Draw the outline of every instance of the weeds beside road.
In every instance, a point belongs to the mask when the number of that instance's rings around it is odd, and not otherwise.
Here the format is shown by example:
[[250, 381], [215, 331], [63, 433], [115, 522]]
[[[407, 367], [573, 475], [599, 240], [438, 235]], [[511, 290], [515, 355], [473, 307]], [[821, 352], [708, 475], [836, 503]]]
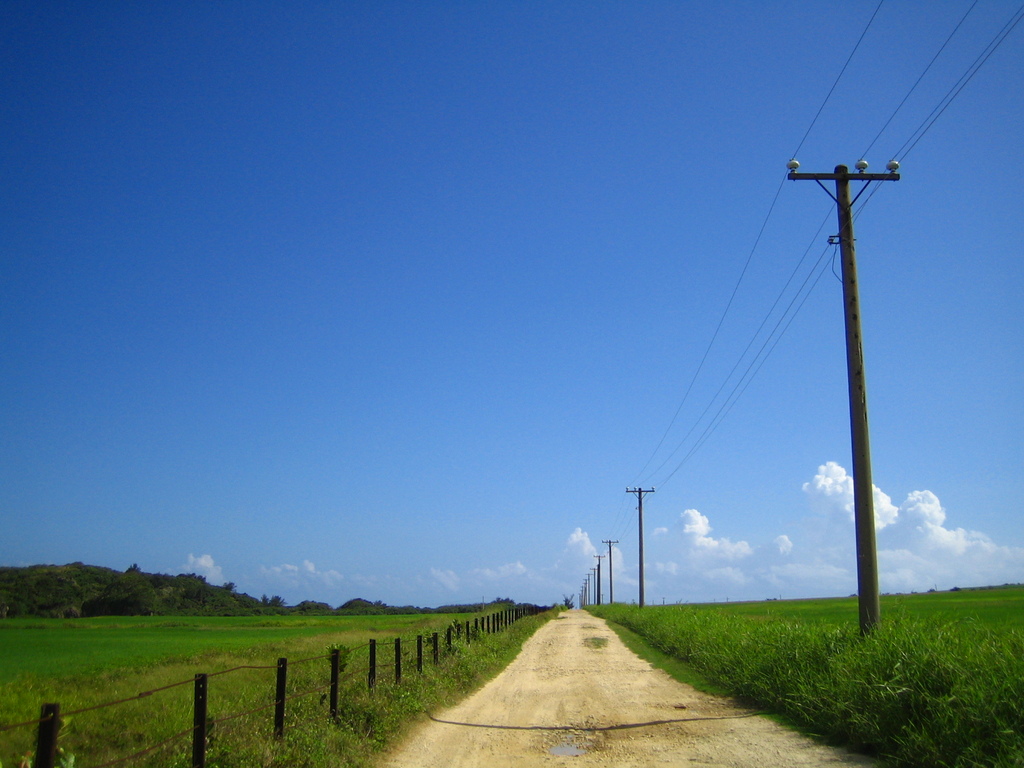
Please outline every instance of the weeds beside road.
[[1024, 767], [1024, 633], [1016, 629], [996, 629], [971, 621], [935, 618], [916, 619], [904, 614], [887, 617], [868, 637], [861, 637], [855, 625], [742, 617], [704, 607], [638, 607], [618, 604], [587, 609], [631, 629], [660, 650], [688, 664], [700, 674], [731, 692], [785, 716], [810, 733], [878, 755], [897, 768]]

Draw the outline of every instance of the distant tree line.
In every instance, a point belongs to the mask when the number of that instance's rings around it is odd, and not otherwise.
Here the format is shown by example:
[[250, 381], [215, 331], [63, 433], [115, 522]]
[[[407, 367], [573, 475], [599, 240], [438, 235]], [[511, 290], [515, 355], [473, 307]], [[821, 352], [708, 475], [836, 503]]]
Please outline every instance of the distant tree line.
[[[306, 600], [289, 607], [279, 595], [258, 598], [236, 591], [235, 584], [211, 585], [203, 576], [192, 573], [175, 575], [145, 573], [134, 563], [125, 572], [78, 562], [66, 565], [38, 565], [20, 568], [0, 567], [0, 619], [11, 617], [72, 618], [109, 615], [214, 616], [278, 615], [374, 615], [475, 612], [481, 609], [481, 603], [424, 608], [409, 606], [389, 606], [380, 601], [373, 602], [360, 598], [350, 600], [335, 609], [326, 603]], [[516, 605], [513, 600], [498, 597], [488, 605]]]

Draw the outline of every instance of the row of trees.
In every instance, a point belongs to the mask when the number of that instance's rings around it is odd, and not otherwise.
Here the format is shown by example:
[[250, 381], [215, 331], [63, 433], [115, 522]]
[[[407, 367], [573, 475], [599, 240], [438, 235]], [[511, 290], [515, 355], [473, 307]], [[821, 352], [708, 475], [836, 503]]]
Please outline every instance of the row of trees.
[[[203, 576], [192, 573], [175, 575], [145, 573], [135, 563], [124, 572], [97, 566], [74, 563], [60, 566], [40, 565], [21, 568], [0, 567], [0, 618], [18, 617], [70, 618], [106, 615], [218, 615], [227, 616], [296, 614], [309, 615], [346, 615], [468, 612], [481, 609], [480, 604], [441, 607], [436, 609], [407, 606], [396, 607], [357, 598], [349, 601], [335, 609], [325, 602], [305, 601], [289, 607], [279, 595], [256, 597], [237, 592], [233, 582], [218, 586], [209, 584]], [[491, 604], [515, 602], [500, 597]]]
[[124, 572], [96, 566], [74, 563], [60, 566], [41, 565], [22, 568], [0, 568], [0, 617], [30, 616], [64, 618], [103, 615], [243, 615], [273, 612], [268, 598], [266, 602], [235, 592], [233, 584], [218, 586], [208, 584], [203, 576], [195, 574], [146, 574], [135, 564]]

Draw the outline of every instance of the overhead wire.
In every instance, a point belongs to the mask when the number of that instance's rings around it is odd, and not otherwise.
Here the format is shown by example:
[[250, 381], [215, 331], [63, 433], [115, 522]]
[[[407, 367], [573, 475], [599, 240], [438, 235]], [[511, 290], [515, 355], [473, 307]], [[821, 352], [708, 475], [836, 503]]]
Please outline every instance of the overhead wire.
[[[768, 311], [730, 371], [725, 377], [722, 383], [691, 427], [673, 450], [651, 474], [647, 479], [657, 474], [679, 451], [707, 413], [744, 359], [785, 294], [810, 251], [813, 246], [813, 239], [774, 300]], [[814, 235], [815, 240], [828, 220], [828, 214]]]
[[[795, 310], [787, 316], [780, 317], [779, 324], [785, 319], [785, 324], [773, 341], [770, 335], [764, 344], [772, 343], [767, 352], [752, 361], [740, 382], [720, 409], [720, 414], [705, 431], [691, 450], [684, 458], [673, 474], [697, 452], [710, 437], [739, 400], [777, 346], [821, 278], [825, 273], [828, 262], [824, 259], [829, 250], [826, 248], [805, 280], [805, 284], [816, 271], [817, 276], [803, 295]], [[792, 301], [799, 297], [799, 292]]]
[[649, 457], [637, 474], [637, 478], [641, 477], [662, 446], [675, 423], [694, 386], [704, 366], [746, 274], [754, 254], [761, 239], [777, 202], [786, 179], [784, 175], [770, 204], [767, 212], [737, 280], [705, 350], [677, 408], [663, 434]]
[[1021, 5], [1011, 16], [1009, 20], [951, 88], [900, 149], [894, 154], [894, 158], [905, 158], [941, 116], [949, 106], [972, 79], [1018, 24], [1024, 16], [1024, 5]]
[[905, 104], [952, 39], [980, 0], [975, 0], [971, 5], [942, 44], [908, 91], [865, 150], [859, 156], [865, 158], [875, 144]]
[[[1021, 6], [977, 58], [894, 157], [906, 156], [938, 119], [1024, 16], [1024, 6]], [[742, 394], [781, 338], [781, 334], [775, 339], [764, 358], [757, 357], [766, 349], [764, 344], [698, 439], [681, 461], [662, 483], [671, 478], [706, 441]], [[745, 349], [705, 408], [686, 434], [669, 455], [654, 471], [652, 475], [661, 470], [673, 456], [677, 454], [707, 414], [744, 358], [780, 299], [780, 294]], [[977, 4], [975, 0], [954, 27], [907, 93], [876, 135], [863, 154], [867, 153], [874, 145], [917, 87]], [[880, 1], [833, 85], [800, 142], [797, 152], [803, 145], [883, 4]], [[877, 183], [854, 216], [858, 216], [882, 185]], [[783, 335], [793, 319], [795, 312], [783, 328]], [[747, 378], [753, 365], [760, 359], [751, 377]], [[665, 440], [664, 435], [656, 450], [655, 455]], [[796, 311], [801, 307], [806, 299], [806, 293]], [[672, 421], [673, 425], [678, 416], [678, 410]], [[785, 312], [779, 322], [786, 318]], [[772, 333], [779, 328], [778, 323]], [[772, 339], [771, 333], [766, 343]], [[820, 273], [814, 284], [820, 279]]]
[[848, 58], [840, 71], [822, 103], [807, 129], [805, 133], [791, 157], [796, 157], [811, 132], [819, 117], [830, 99], [838, 84], [853, 58], [882, 6], [885, 0], [880, 0], [869, 20], [853, 48]]
[[[946, 93], [925, 119], [892, 157], [904, 160], [991, 56], [1024, 17], [1024, 4], [1022, 4]], [[975, 0], [941, 47], [935, 56], [912, 87], [896, 111], [900, 108], [956, 32], [977, 3]], [[854, 216], [858, 217], [882, 186], [879, 182], [870, 192]], [[895, 111], [872, 142], [872, 146], [895, 115]]]
[[[774, 350], [824, 272], [822, 265], [828, 252], [827, 247], [808, 273], [759, 349], [703, 431], [690, 449], [672, 471], [661, 481], [661, 485], [665, 485], [689, 460], [704, 444], [738, 400], [754, 377]], [[799, 263], [801, 264], [813, 245], [813, 240]], [[808, 288], [808, 283], [816, 272], [818, 276]], [[815, 234], [816, 241], [824, 222]], [[708, 408], [715, 402], [713, 398]]]
[[[637, 474], [637, 478], [641, 478], [660, 450], [675, 424], [686, 403], [716, 341], [733, 303], [776, 205], [786, 178], [784, 175], [769, 205], [768, 210], [723, 311], [693, 375], [676, 410], [653, 451]], [[793, 154], [796, 155], [807, 139], [870, 28], [882, 7], [884, 0], [880, 0], [836, 78], [810, 123]], [[687, 434], [697, 427], [696, 422]]]
[[[669, 481], [708, 440], [742, 396], [788, 330], [827, 269], [826, 248], [810, 271], [763, 343], [701, 434], [673, 470], [661, 482], [662, 486]], [[999, 32], [893, 157], [905, 158], [929, 130], [1024, 17], [1023, 4]], [[678, 407], [654, 450], [637, 475], [641, 477], [662, 447], [682, 411], [716, 341], [777, 202], [782, 188], [780, 184], [717, 325]], [[718, 390], [681, 441], [651, 475], [656, 475], [681, 448], [709, 411], [753, 345], [793, 280], [811, 247], [809, 245], [787, 282]], [[977, 4], [976, 0], [970, 6], [870, 143], [862, 156], [870, 151], [906, 103]], [[884, 0], [880, 0], [829, 91], [793, 153], [794, 158], [803, 146], [883, 5]], [[855, 214], [860, 214], [882, 185], [877, 183]], [[623, 539], [627, 532], [624, 528], [615, 538]], [[623, 519], [621, 505], [617, 523]]]

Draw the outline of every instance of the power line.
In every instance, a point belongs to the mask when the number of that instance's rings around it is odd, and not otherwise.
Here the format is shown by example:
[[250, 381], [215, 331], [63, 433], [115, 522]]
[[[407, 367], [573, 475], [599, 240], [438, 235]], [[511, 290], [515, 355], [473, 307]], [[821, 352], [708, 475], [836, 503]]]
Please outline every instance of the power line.
[[[716, 341], [726, 318], [731, 308], [780, 195], [782, 187], [780, 182], [771, 203], [739, 276], [707, 346], [676, 410], [654, 449], [637, 474], [638, 478], [642, 476], [659, 452], [681, 413]], [[846, 70], [880, 10], [884, 0], [880, 0], [829, 91], [809, 125], [804, 135], [793, 154], [794, 157], [803, 145]], [[652, 474], [660, 470], [680, 448], [678, 446]], [[700, 421], [700, 417], [684, 438], [683, 443]], [[709, 402], [705, 412], [712, 406]]]
[[946, 39], [942, 44], [939, 49], [911, 87], [893, 112], [883, 125], [866, 149], [861, 153], [860, 157], [866, 157], [874, 145], [901, 109], [959, 29], [977, 4], [978, 0], [974, 1]]
[[917, 144], [945, 111], [1012, 31], [1024, 16], [1024, 5], [1022, 5], [968, 68], [960, 78], [950, 89], [919, 127], [904, 144], [892, 157], [903, 159]]
[[[919, 126], [892, 156], [904, 158], [909, 154], [959, 94], [1018, 24], [1024, 16], [1024, 4], [1012, 14], [1010, 18], [943, 97]], [[878, 182], [855, 214], [856, 219], [874, 196], [884, 185]], [[935, 60], [977, 3], [975, 0], [964, 16], [928, 66]], [[928, 70], [927, 66], [921, 77]]]
[[[910, 152], [1006, 38], [1024, 16], [1024, 6], [1021, 6], [932, 111], [893, 157], [904, 156]], [[758, 358], [772, 338], [770, 333], [768, 339], [751, 362], [715, 415], [688, 452], [668, 477], [672, 477], [706, 441], [748, 386], [753, 377], [746, 378], [756, 363], [754, 375], [767, 358], [767, 354], [758, 364]], [[672, 452], [650, 475], [655, 475], [680, 450], [711, 408], [744, 358], [777, 304], [782, 294], [777, 299], [724, 381], [690, 429]], [[863, 154], [867, 154], [906, 102], [962, 25], [976, 4], [976, 0], [959, 21], [891, 115], [884, 124]], [[857, 42], [847, 61], [811, 123], [798, 147], [802, 146], [866, 34], [881, 7], [880, 2]], [[882, 186], [879, 182], [869, 194], [857, 212], [857, 216]], [[769, 356], [782, 335], [769, 348]], [[787, 316], [784, 312], [779, 323]], [[787, 330], [792, 319], [784, 326]], [[772, 333], [779, 328], [778, 322]], [[663, 436], [659, 448], [665, 440]], [[673, 424], [678, 415], [673, 417]]]
[[[719, 396], [728, 384], [733, 375], [742, 363], [743, 359], [757, 340], [758, 337], [788, 289], [793, 283], [800, 269], [817, 240], [818, 236], [828, 219], [828, 215], [826, 214], [810, 242], [791, 273], [788, 279], [782, 287], [771, 306], [765, 315], [757, 329], [746, 346], [736, 359], [736, 361], [732, 368], [723, 380], [721, 385], [715, 393], [709, 400], [707, 405], [700, 414], [694, 421], [693, 424], [673, 450], [671, 454], [652, 472], [648, 479], [662, 470], [682, 448], [686, 441], [703, 419], [710, 412]], [[672, 477], [689, 458], [695, 450], [695, 446], [686, 456], [686, 457], [668, 477]], [[779, 323], [792, 306], [797, 297], [795, 296], [788, 306], [783, 312], [779, 319]], [[743, 377], [740, 377], [739, 381], [733, 388], [725, 402], [727, 402], [742, 381]], [[805, 278], [802, 287], [798, 289], [797, 296], [799, 296], [800, 292], [807, 283], [808, 278]], [[749, 373], [751, 367], [757, 359], [756, 354], [747, 370]], [[775, 327], [768, 336], [769, 340], [778, 327], [778, 322]], [[722, 412], [721, 407], [714, 418], [713, 416], [712, 423]], [[708, 434], [707, 429], [701, 435], [701, 438]], [[702, 440], [699, 436], [697, 439], [698, 444], [702, 444]], [[811, 273], [817, 268], [817, 264], [811, 268]], [[759, 353], [765, 349], [763, 344]]]
[[[697, 452], [711, 436], [738, 401], [784, 335], [824, 273], [823, 265], [825, 256], [828, 252], [827, 247], [804, 280], [802, 284], [753, 359], [694, 444], [672, 471], [661, 483], [663, 487]], [[800, 296], [802, 291], [804, 296], [791, 314], [790, 310]], [[815, 273], [819, 274], [804, 293], [809, 280]], [[783, 321], [787, 321], [779, 334], [775, 335]]]
[[880, 0], [878, 4], [845, 63], [836, 78], [833, 84], [807, 129], [803, 137], [791, 157], [796, 157], [810, 133], [816, 122], [829, 100], [863, 40], [882, 6], [884, 0]]
[[681, 401], [658, 443], [645, 463], [636, 476], [641, 477], [657, 454], [675, 423], [683, 407], [686, 402], [716, 340], [744, 278], [776, 204], [786, 179], [785, 175], [777, 189], [739, 276], [710, 340], [692, 377]]

